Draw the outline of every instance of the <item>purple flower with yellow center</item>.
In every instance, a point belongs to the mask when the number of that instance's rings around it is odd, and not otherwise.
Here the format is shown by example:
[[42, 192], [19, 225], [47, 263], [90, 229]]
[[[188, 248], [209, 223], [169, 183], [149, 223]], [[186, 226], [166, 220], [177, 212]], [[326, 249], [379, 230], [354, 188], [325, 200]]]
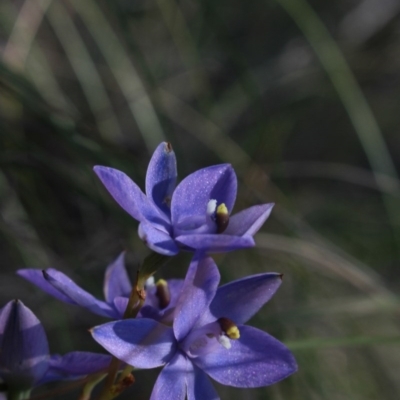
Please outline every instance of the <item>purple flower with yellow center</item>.
[[188, 176], [176, 187], [177, 173], [175, 155], [169, 143], [161, 143], [154, 152], [147, 170], [145, 188], [146, 194], [123, 172], [109, 167], [95, 166], [94, 170], [111, 195], [123, 209], [139, 222], [139, 237], [155, 252], [169, 256], [177, 254], [180, 248], [191, 251], [204, 250], [211, 252], [222, 252], [255, 246], [253, 236], [260, 228], [269, 215], [273, 207], [272, 203], [253, 206], [230, 217], [236, 197], [237, 187], [237, 178], [232, 166], [228, 164], [217, 165], [201, 169]]
[[260, 274], [241, 279], [217, 288], [220, 278], [218, 270], [212, 259], [196, 253], [187, 274], [174, 311], [172, 327], [149, 318], [144, 318], [116, 321], [95, 327], [92, 331], [93, 338], [113, 355], [124, 362], [137, 368], [146, 369], [163, 366], [152, 393], [151, 400], [162, 400], [169, 398], [176, 400], [213, 399], [219, 398], [207, 375], [222, 384], [236, 387], [247, 388], [271, 385], [287, 377], [297, 370], [296, 362], [290, 351], [279, 341], [262, 331], [243, 324], [249, 319], [271, 298], [281, 283], [281, 275], [274, 273]]
[[47, 382], [68, 379], [77, 379], [86, 375], [106, 370], [112, 358], [108, 355], [74, 351], [63, 356], [57, 355], [50, 355], [47, 338], [43, 326], [33, 312], [19, 300], [13, 300], [6, 304], [0, 311], [0, 381], [4, 382], [6, 388], [9, 393], [19, 393], [28, 392], [34, 387]]
[[[45, 270], [35, 269], [21, 269], [17, 271], [18, 274], [52, 296], [63, 302], [85, 308], [95, 314], [113, 319], [121, 319], [123, 316], [128, 303], [129, 297], [132, 290], [132, 286], [127, 273], [124, 260], [125, 253], [121, 253], [106, 269], [103, 287], [105, 301], [96, 298], [78, 285], [63, 273], [53, 268], [49, 268]], [[154, 280], [149, 280], [146, 286], [147, 295], [142, 312], [151, 317], [160, 321], [166, 321], [169, 317], [175, 306], [178, 295], [182, 286], [183, 280], [171, 280], [165, 281], [161, 280], [155, 283]]]

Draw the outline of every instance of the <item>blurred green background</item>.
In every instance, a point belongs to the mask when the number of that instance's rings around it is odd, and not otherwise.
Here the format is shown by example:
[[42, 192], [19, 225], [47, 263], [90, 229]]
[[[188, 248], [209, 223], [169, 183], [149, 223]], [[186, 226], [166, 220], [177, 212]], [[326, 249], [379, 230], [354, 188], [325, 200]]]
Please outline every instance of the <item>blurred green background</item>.
[[[179, 179], [199, 168], [222, 162], [232, 163], [239, 178], [239, 190], [234, 212], [258, 203], [276, 202], [273, 214], [256, 237], [257, 248], [216, 256], [224, 282], [258, 272], [273, 271], [284, 273], [284, 282], [274, 299], [250, 322], [288, 344], [298, 360], [299, 373], [269, 388], [243, 390], [216, 386], [223, 399], [292, 399], [367, 400], [400, 399], [400, 323], [399, 318], [400, 186], [396, 170], [400, 161], [400, 3], [395, 0], [336, 0], [328, 2], [297, 0], [242, 1], [238, 0], [84, 0], [1, 0], [0, 5], [0, 43], [2, 58], [0, 66], [0, 305], [17, 296], [37, 314], [47, 330], [52, 352], [64, 353], [73, 350], [101, 351], [86, 330], [104, 320], [56, 301], [14, 275], [18, 267], [60, 268], [94, 295], [101, 297], [104, 268], [125, 248], [129, 251], [130, 276], [149, 251], [137, 237], [137, 223], [110, 198], [92, 171], [93, 164], [107, 165], [124, 171], [143, 188], [147, 163], [158, 142], [170, 140], [177, 155]], [[137, 382], [121, 398], [148, 399], [158, 371], [136, 373]], [[182, 253], [159, 272], [160, 277], [183, 277], [190, 255]], [[64, 398], [76, 398], [76, 390]]]

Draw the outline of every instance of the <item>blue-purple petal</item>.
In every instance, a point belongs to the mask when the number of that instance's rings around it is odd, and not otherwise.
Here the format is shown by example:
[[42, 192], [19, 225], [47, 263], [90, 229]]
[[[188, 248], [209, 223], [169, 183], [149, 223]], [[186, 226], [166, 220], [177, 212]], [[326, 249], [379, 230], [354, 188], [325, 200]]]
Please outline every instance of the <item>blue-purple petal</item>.
[[230, 217], [229, 224], [227, 228], [224, 233], [228, 235], [235, 235], [239, 236], [250, 235], [252, 236], [258, 231], [269, 216], [275, 203], [267, 203], [269, 204], [256, 205], [241, 211], [238, 213]]
[[229, 283], [218, 288], [217, 292], [210, 306], [208, 316], [205, 315], [201, 320], [203, 325], [221, 317], [229, 318], [237, 324], [242, 324], [247, 322], [252, 316], [256, 314], [263, 305], [270, 300], [280, 286], [282, 281], [282, 275], [277, 273], [267, 273], [254, 275]]
[[115, 316], [115, 312], [112, 306], [109, 305], [103, 301], [98, 300], [93, 296], [74, 283], [71, 279], [61, 272], [51, 268], [43, 271], [44, 277], [46, 280], [64, 295], [69, 298], [73, 305], [74, 304], [83, 307], [98, 315], [114, 318]]
[[171, 298], [170, 297], [170, 302], [168, 306], [166, 309], [173, 307], [175, 307], [178, 301], [183, 287], [184, 281], [183, 279], [168, 279], [167, 282]]
[[202, 357], [198, 357], [192, 361], [201, 368], [215, 380], [221, 384], [226, 385], [245, 388], [250, 387], [260, 387], [273, 384], [289, 376], [297, 370], [297, 364], [291, 352], [280, 342], [266, 333], [255, 328], [247, 326], [239, 325], [240, 335], [240, 339], [231, 341], [232, 346], [229, 350], [221, 346], [215, 351], [209, 353]]
[[212, 191], [211, 190], [210, 199], [216, 199], [219, 206], [223, 202], [231, 213], [236, 199], [237, 193], [237, 179], [236, 174], [233, 168], [229, 165], [220, 176]]
[[199, 250], [211, 253], [227, 252], [229, 251], [253, 247], [255, 244], [253, 237], [248, 235], [244, 236], [234, 236], [223, 234], [193, 234], [191, 235], [184, 235], [178, 236], [175, 240], [182, 245], [191, 250]]
[[43, 275], [43, 270], [39, 269], [21, 269], [17, 270], [17, 274], [40, 288], [40, 289], [54, 297], [59, 300], [63, 302], [71, 304], [76, 304], [72, 300], [61, 292], [46, 280]]
[[115, 297], [113, 300], [113, 304], [116, 311], [116, 319], [122, 319], [125, 313], [129, 300], [129, 298], [127, 297]]
[[114, 356], [132, 366], [145, 369], [153, 368], [161, 366], [165, 364], [172, 358], [176, 351], [176, 341], [172, 329], [167, 326], [150, 319], [142, 318], [136, 319], [128, 319], [109, 323], [93, 328], [91, 332], [94, 339]]
[[215, 295], [220, 278], [219, 271], [212, 258], [206, 257], [200, 253], [196, 253], [190, 265], [185, 279], [180, 297], [177, 302], [173, 327], [176, 339], [179, 341], [183, 339], [195, 325], [196, 323], [206, 311]]
[[[228, 164], [222, 164], [201, 169], [189, 175], [178, 185], [173, 194], [171, 205], [171, 217], [173, 225], [178, 224], [180, 220], [184, 219], [187, 217], [206, 216], [208, 202], [212, 199], [216, 200], [220, 203], [227, 202], [226, 206], [230, 210], [233, 205], [236, 195], [236, 188], [232, 181], [232, 174], [234, 174], [232, 167]], [[222, 188], [229, 191], [226, 193], [222, 193]], [[220, 196], [220, 198], [213, 198], [212, 196]]]
[[119, 205], [135, 219], [141, 222], [146, 220], [156, 225], [167, 226], [169, 225], [169, 220], [166, 215], [160, 212], [135, 183], [123, 172], [112, 168], [100, 166], [95, 166], [94, 170], [111, 195]]
[[188, 376], [193, 374], [193, 367], [190, 361], [178, 351], [171, 360], [162, 370], [157, 379], [151, 395], [150, 400], [164, 400], [168, 399], [173, 400], [185, 400], [186, 396]]
[[215, 389], [206, 373], [199, 368], [193, 364], [194, 374], [188, 375], [187, 394], [187, 400], [200, 400], [204, 399], [211, 400], [218, 400], [220, 399]]
[[139, 224], [138, 232], [139, 236], [150, 249], [158, 253], [169, 256], [175, 255], [179, 252], [179, 248], [175, 242], [171, 237], [168, 232], [145, 221]]
[[107, 267], [105, 275], [104, 284], [104, 292], [105, 298], [108, 303], [112, 303], [115, 297], [129, 297], [132, 287], [125, 266], [124, 257], [125, 259], [125, 251], [119, 255], [119, 256], [114, 262]]
[[147, 290], [146, 297], [144, 304], [139, 313], [140, 318], [141, 317], [154, 319], [160, 322], [168, 323], [172, 321], [176, 306], [180, 296], [184, 281], [185, 280], [179, 279], [169, 279], [167, 282], [170, 295], [170, 301], [167, 307], [161, 309], [159, 305], [159, 300], [156, 295], [155, 290]]
[[153, 201], [153, 203], [167, 215], [170, 216], [170, 205], [173, 192], [175, 188], [177, 176], [176, 158], [170, 143], [162, 142], [156, 149], [151, 159], [147, 170], [146, 179], [146, 191], [147, 197]]
[[87, 375], [101, 372], [107, 370], [110, 364], [112, 358], [110, 355], [87, 352], [79, 351], [73, 351], [62, 356], [60, 355], [52, 355], [49, 361], [49, 368], [45, 375], [39, 383], [42, 384], [54, 381], [74, 379], [78, 379]]
[[15, 387], [19, 389], [25, 389], [32, 388], [44, 375], [48, 368], [49, 350], [46, 335], [42, 325], [32, 311], [28, 308], [19, 300], [13, 300], [6, 304], [0, 311], [0, 378], [5, 381], [8, 387]]

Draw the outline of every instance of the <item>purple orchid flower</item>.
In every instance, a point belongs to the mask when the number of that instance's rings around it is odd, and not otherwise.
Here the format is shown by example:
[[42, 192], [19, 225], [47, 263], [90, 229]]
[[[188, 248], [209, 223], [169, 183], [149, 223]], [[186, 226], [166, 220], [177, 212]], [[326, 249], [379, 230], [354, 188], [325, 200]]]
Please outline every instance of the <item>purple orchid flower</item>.
[[132, 319], [112, 322], [92, 328], [93, 338], [113, 355], [125, 362], [138, 368], [146, 369], [164, 366], [157, 380], [150, 400], [179, 399], [219, 399], [207, 375], [221, 384], [245, 388], [267, 386], [282, 380], [297, 370], [296, 362], [292, 354], [283, 344], [266, 333], [257, 329], [243, 324], [257, 312], [273, 295], [281, 283], [281, 275], [274, 273], [259, 274], [235, 281], [217, 289], [220, 278], [218, 269], [211, 258], [202, 256], [196, 253], [187, 274], [175, 309], [172, 327], [148, 318]]
[[[67, 276], [61, 272], [51, 268], [45, 270], [35, 269], [21, 269], [17, 271], [17, 274], [34, 284], [47, 293], [60, 300], [66, 303], [76, 305], [87, 309], [95, 314], [113, 319], [121, 319], [127, 306], [132, 287], [126, 269], [124, 259], [125, 253], [121, 253], [118, 258], [111, 263], [106, 269], [103, 288], [105, 301], [99, 300], [89, 293], [80, 287]], [[167, 322], [176, 304], [177, 298], [183, 284], [183, 280], [168, 280], [168, 282], [162, 281], [156, 284], [153, 279], [148, 281], [146, 289], [147, 295], [142, 309], [139, 316], [143, 314], [147, 316], [163, 322]], [[168, 298], [166, 298], [166, 290], [168, 290]]]
[[111, 195], [123, 209], [139, 222], [139, 237], [155, 252], [170, 256], [177, 254], [180, 248], [191, 251], [204, 250], [211, 252], [222, 252], [255, 246], [253, 236], [260, 228], [271, 212], [274, 203], [258, 205], [246, 209], [231, 217], [230, 216], [236, 197], [237, 185], [236, 175], [231, 165], [227, 164], [216, 165], [199, 170], [186, 177], [175, 189], [177, 176], [175, 155], [169, 143], [161, 143], [156, 149], [150, 161], [146, 176], [146, 194], [123, 172], [109, 167], [95, 166], [94, 170]]
[[107, 267], [105, 275], [103, 288], [105, 301], [99, 300], [79, 286], [67, 276], [63, 273], [53, 268], [49, 268], [45, 270], [35, 269], [21, 269], [17, 271], [17, 274], [34, 284], [47, 293], [61, 301], [85, 308], [97, 315], [114, 319], [121, 319], [126, 308], [132, 287], [125, 267], [124, 258], [125, 253], [121, 253], [118, 258]]
[[86, 375], [106, 370], [111, 360], [109, 355], [91, 353], [87, 352], [72, 352], [62, 356], [49, 354], [49, 348], [47, 338], [42, 325], [32, 311], [19, 300], [13, 300], [6, 304], [0, 311], [0, 378], [6, 384], [7, 390], [12, 391], [25, 392], [38, 385], [52, 381], [64, 379], [77, 379]]

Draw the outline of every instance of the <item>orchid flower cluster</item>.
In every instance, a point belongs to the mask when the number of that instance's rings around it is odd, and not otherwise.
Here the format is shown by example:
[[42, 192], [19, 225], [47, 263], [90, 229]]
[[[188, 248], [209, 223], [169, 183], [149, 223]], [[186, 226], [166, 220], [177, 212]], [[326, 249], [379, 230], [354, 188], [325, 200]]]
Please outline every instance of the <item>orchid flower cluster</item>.
[[[91, 391], [102, 378], [106, 377], [100, 396], [101, 400], [113, 399], [134, 382], [133, 372], [138, 369], [162, 368], [151, 394], [151, 400], [189, 400], [220, 399], [209, 378], [222, 384], [240, 388], [251, 388], [267, 386], [282, 380], [298, 370], [292, 354], [280, 341], [258, 329], [245, 324], [272, 297], [281, 284], [283, 275], [276, 273], [265, 273], [249, 276], [220, 286], [220, 273], [210, 254], [255, 246], [253, 237], [271, 213], [273, 204], [256, 205], [231, 216], [237, 192], [237, 180], [233, 168], [226, 163], [201, 169], [188, 176], [176, 186], [177, 172], [175, 155], [169, 143], [161, 143], [152, 156], [146, 175], [145, 193], [123, 172], [105, 166], [96, 166], [94, 170], [111, 195], [122, 208], [139, 222], [138, 235], [152, 251], [143, 264], [134, 282], [129, 279], [125, 263], [125, 253], [120, 254], [106, 269], [104, 283], [104, 300], [98, 299], [77, 285], [63, 273], [51, 268], [45, 270], [21, 269], [18, 274], [60, 301], [81, 307], [110, 321], [89, 330], [92, 336], [109, 354], [73, 352], [63, 356], [50, 356], [45, 332], [40, 322], [31, 311], [18, 300], [11, 301], [0, 310], [0, 381], [7, 394], [7, 399], [27, 399], [32, 388], [49, 381], [82, 379], [85, 385], [80, 399], [89, 399]], [[153, 275], [165, 261], [182, 250], [192, 252], [193, 256], [184, 279], [154, 280]]]

